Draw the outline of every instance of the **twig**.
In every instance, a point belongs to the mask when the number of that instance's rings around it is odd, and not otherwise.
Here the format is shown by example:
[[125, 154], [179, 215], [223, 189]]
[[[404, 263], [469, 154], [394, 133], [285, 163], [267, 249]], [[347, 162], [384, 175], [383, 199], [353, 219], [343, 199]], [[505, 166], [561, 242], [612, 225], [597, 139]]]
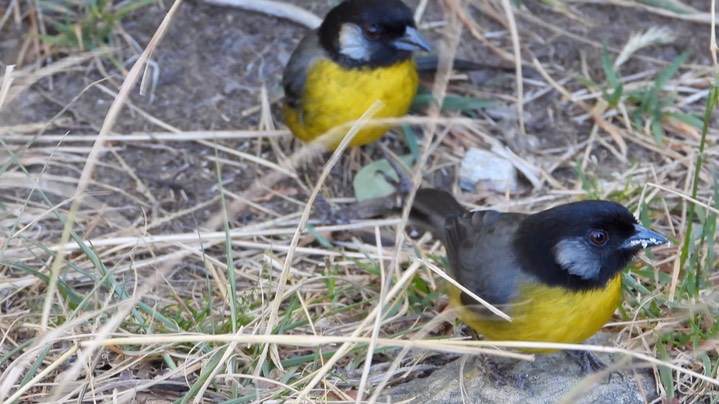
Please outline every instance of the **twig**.
[[524, 117], [524, 91], [522, 71], [522, 63], [521, 50], [517, 26], [512, 6], [509, 0], [502, 0], [502, 4], [505, 11], [511, 37], [514, 54], [515, 74], [515, 81], [517, 89], [517, 99], [516, 106], [518, 114], [519, 130], [522, 135], [526, 135]]
[[304, 26], [310, 29], [315, 29], [321, 24], [322, 19], [314, 14], [300, 7], [290, 4], [282, 2], [267, 0], [203, 0], [209, 4], [234, 7], [249, 11], [261, 13], [289, 20]]

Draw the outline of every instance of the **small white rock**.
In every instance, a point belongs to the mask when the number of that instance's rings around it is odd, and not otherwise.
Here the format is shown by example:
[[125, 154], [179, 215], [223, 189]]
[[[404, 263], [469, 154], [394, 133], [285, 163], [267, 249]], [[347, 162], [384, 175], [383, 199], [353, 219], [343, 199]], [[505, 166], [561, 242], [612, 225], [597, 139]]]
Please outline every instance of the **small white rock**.
[[476, 190], [478, 185], [482, 188], [502, 193], [506, 192], [507, 188], [511, 192], [515, 192], [518, 186], [517, 177], [517, 172], [513, 164], [509, 161], [490, 152], [481, 149], [471, 148], [467, 153], [462, 161], [460, 169], [460, 185], [463, 189], [471, 192]]

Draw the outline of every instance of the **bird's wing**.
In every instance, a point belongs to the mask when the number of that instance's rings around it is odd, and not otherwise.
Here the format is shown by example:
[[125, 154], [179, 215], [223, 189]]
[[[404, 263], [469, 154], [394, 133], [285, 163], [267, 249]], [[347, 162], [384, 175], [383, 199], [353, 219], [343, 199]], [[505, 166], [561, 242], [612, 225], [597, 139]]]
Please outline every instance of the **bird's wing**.
[[284, 70], [282, 81], [287, 105], [294, 108], [300, 106], [306, 80], [309, 71], [319, 60], [327, 57], [325, 52], [319, 43], [318, 34], [316, 30], [308, 33], [300, 43], [291, 56]]
[[[502, 213], [492, 210], [466, 212], [465, 214], [448, 218], [445, 228], [445, 246], [452, 269], [452, 275], [457, 281], [477, 295], [494, 305], [507, 304], [515, 294], [517, 282], [527, 275], [520, 269], [513, 244], [514, 234], [525, 215], [513, 213]], [[476, 301], [466, 294], [462, 294], [463, 303], [469, 305], [477, 305]]]

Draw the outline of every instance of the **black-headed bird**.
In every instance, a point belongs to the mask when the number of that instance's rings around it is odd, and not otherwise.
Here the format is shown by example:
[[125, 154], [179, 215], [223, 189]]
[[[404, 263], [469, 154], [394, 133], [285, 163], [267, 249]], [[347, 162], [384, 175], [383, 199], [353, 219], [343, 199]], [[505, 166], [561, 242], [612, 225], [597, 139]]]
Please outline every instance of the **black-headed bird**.
[[[595, 200], [580, 201], [557, 206], [535, 214], [505, 213], [489, 210], [468, 212], [448, 193], [432, 189], [419, 189], [411, 211], [411, 221], [429, 231], [444, 244], [450, 266], [447, 271], [458, 283], [511, 317], [511, 322], [499, 317], [455, 286], [449, 285], [449, 301], [463, 322], [490, 340], [568, 343], [581, 343], [601, 329], [615, 311], [621, 299], [621, 272], [640, 250], [669, 242], [665, 237], [638, 224], [631, 212], [618, 203]], [[531, 352], [553, 352], [545, 349], [524, 349]]]
[[[282, 84], [285, 92], [285, 102], [282, 109], [284, 120], [294, 136], [306, 142], [311, 141], [337, 127], [359, 119], [376, 100], [381, 101], [385, 105], [374, 115], [374, 119], [401, 117], [406, 114], [417, 91], [418, 77], [416, 65], [412, 57], [413, 52], [431, 48], [417, 31], [411, 10], [399, 0], [347, 0], [330, 10], [319, 28], [307, 34], [293, 53], [284, 71]], [[357, 134], [350, 145], [361, 145], [371, 143], [383, 136], [390, 126], [386, 125], [369, 125]], [[321, 139], [322, 144], [329, 149], [336, 148], [346, 131]]]

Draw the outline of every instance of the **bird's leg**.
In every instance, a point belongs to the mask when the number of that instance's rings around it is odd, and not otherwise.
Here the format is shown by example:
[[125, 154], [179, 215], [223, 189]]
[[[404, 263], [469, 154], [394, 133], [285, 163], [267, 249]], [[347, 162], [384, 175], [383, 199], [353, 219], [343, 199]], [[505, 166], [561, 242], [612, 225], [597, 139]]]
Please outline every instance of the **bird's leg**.
[[576, 363], [580, 366], [582, 373], [586, 375], [592, 372], [596, 372], [605, 369], [607, 365], [598, 357], [594, 353], [590, 351], [580, 350], [566, 350], [565, 352], [574, 359]]
[[[485, 374], [494, 386], [512, 386], [521, 390], [527, 390], [530, 386], [527, 376], [523, 374], [510, 374], [497, 363], [492, 354], [481, 354], [477, 356]], [[463, 334], [469, 334], [474, 340], [479, 340], [479, 334], [469, 326], [463, 324], [463, 325], [460, 331]]]
[[[597, 355], [590, 351], [580, 350], [564, 350], [568, 355], [573, 358], [579, 367], [583, 376], [600, 371], [607, 370], [607, 364], [602, 361]], [[610, 370], [608, 376], [607, 383], [611, 382], [611, 379], [614, 374], [621, 375], [620, 371], [614, 370]]]
[[394, 184], [399, 194], [404, 195], [408, 194], [413, 188], [413, 182], [409, 171], [405, 164], [401, 161], [399, 157], [390, 150], [382, 143], [378, 142], [378, 145], [385, 158], [396, 173], [399, 179], [395, 180], [392, 178], [385, 174], [385, 179], [389, 184]]
[[484, 372], [494, 386], [512, 386], [521, 390], [527, 390], [530, 386], [527, 376], [523, 374], [513, 374], [506, 371], [506, 369], [501, 368], [490, 354], [479, 354], [480, 363], [482, 364]]

